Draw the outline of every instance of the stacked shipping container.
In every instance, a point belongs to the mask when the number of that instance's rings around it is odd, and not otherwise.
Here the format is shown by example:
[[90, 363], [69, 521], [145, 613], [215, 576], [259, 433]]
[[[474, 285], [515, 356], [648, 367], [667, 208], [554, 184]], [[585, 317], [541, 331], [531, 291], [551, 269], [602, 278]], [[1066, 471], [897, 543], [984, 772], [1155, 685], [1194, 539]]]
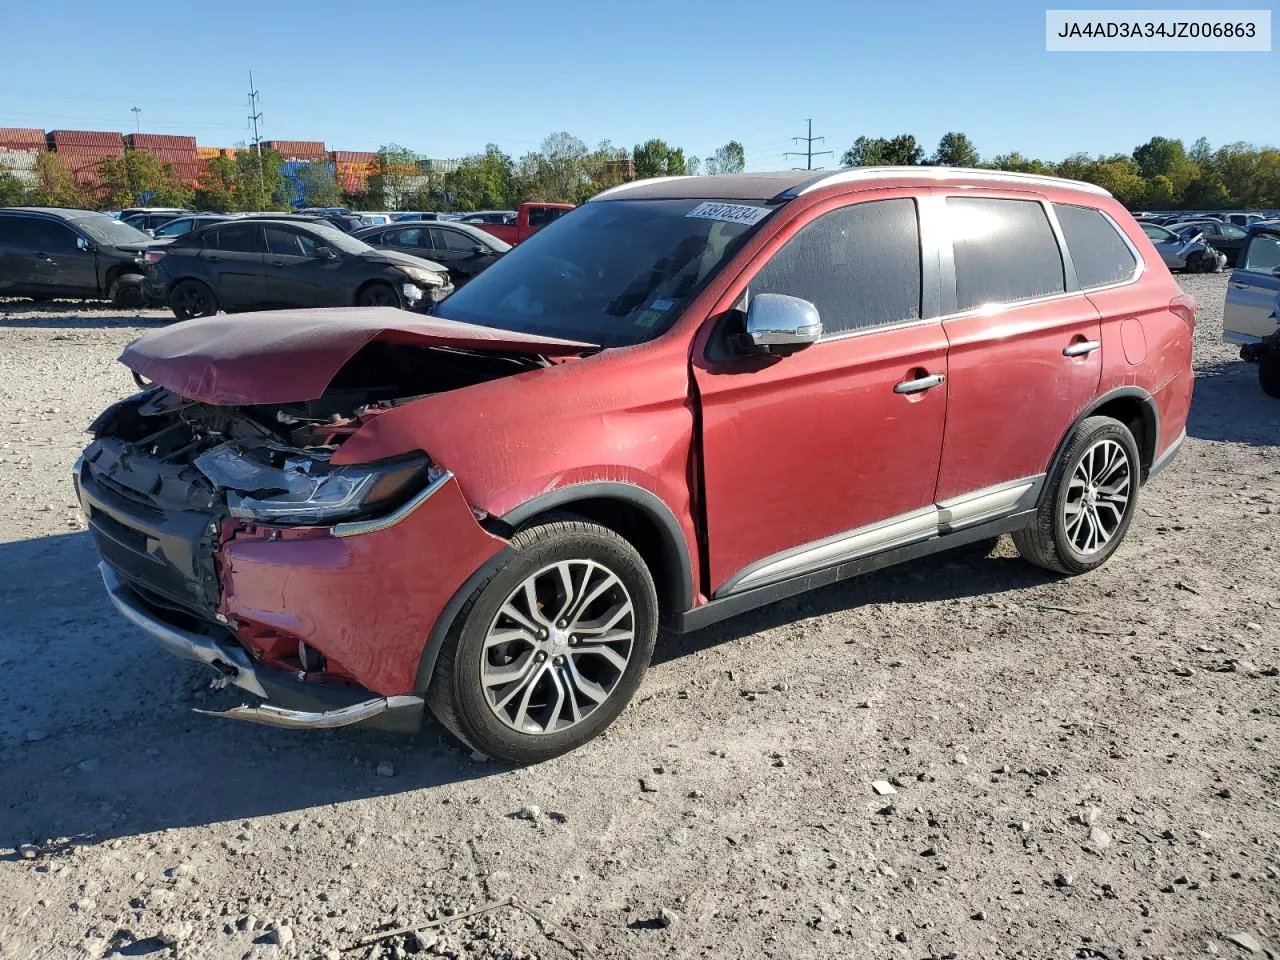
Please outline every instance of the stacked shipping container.
[[0, 168], [6, 169], [18, 179], [31, 187], [37, 183], [36, 166], [38, 156], [47, 150], [46, 136], [43, 130], [26, 128], [0, 128]]
[[196, 141], [194, 137], [139, 133], [125, 136], [125, 140], [132, 149], [144, 151], [152, 154], [163, 164], [171, 165], [180, 179], [189, 186], [195, 186], [198, 182], [203, 166], [197, 153]]
[[265, 147], [278, 153], [286, 161], [305, 161], [324, 160], [327, 156], [324, 142], [277, 140], [263, 141]]
[[335, 175], [340, 190], [346, 193], [362, 193], [366, 188], [368, 179], [376, 170], [377, 153], [365, 151], [333, 151], [330, 155], [335, 167]]
[[123, 135], [117, 132], [62, 130], [53, 130], [48, 135], [48, 142], [63, 166], [71, 172], [80, 185], [92, 189], [98, 188], [101, 183], [99, 169], [102, 161], [108, 157], [123, 157], [125, 147]]

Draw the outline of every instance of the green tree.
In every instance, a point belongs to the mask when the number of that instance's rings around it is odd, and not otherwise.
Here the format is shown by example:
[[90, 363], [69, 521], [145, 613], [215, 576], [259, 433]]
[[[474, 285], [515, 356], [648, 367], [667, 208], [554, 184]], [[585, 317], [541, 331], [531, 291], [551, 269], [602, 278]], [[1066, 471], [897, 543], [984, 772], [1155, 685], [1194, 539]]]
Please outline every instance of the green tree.
[[72, 172], [66, 168], [54, 152], [43, 152], [37, 157], [36, 166], [37, 184], [32, 197], [35, 204], [43, 206], [75, 208], [83, 208], [90, 205], [90, 199], [87, 192], [76, 180]]
[[1160, 210], [1170, 209], [1174, 207], [1176, 202], [1176, 195], [1173, 183], [1167, 176], [1160, 174], [1147, 181], [1141, 205], [1149, 209]]
[[391, 209], [405, 209], [410, 196], [418, 186], [414, 182], [418, 172], [416, 153], [398, 144], [392, 143], [383, 146], [378, 150], [373, 174], [369, 178], [368, 188], [370, 193], [383, 196], [381, 205]]
[[488, 144], [484, 153], [465, 157], [455, 169], [445, 174], [442, 180], [442, 190], [454, 208], [464, 210], [503, 208], [517, 202], [513, 189], [514, 169], [512, 158], [501, 150], [496, 144]]
[[327, 161], [314, 161], [300, 168], [296, 175], [300, 190], [303, 205], [317, 207], [338, 206], [341, 202], [341, 196], [333, 169]]
[[200, 177], [194, 196], [194, 204], [197, 209], [221, 213], [231, 212], [236, 209], [237, 168], [234, 160], [223, 155], [208, 160]]
[[984, 166], [992, 169], [1005, 171], [1046, 175], [1051, 175], [1055, 173], [1055, 169], [1053, 165], [1037, 159], [1025, 157], [1016, 150], [1007, 154], [999, 155], [990, 159]]
[[575, 203], [579, 201], [584, 190], [591, 181], [589, 166], [591, 151], [582, 140], [563, 131], [549, 135], [543, 142], [539, 151], [532, 152], [521, 158], [515, 173], [517, 190], [522, 199], [549, 202]]
[[144, 203], [160, 206], [186, 207], [192, 200], [193, 190], [178, 177], [172, 165], [161, 163], [153, 153], [140, 150], [126, 150], [122, 157], [105, 157], [99, 165], [102, 203], [108, 208], [114, 209]]
[[264, 211], [276, 209], [287, 209], [287, 204], [278, 199], [285, 191], [285, 178], [283, 172], [283, 160], [278, 152], [259, 147], [240, 150], [234, 160], [235, 170], [234, 189], [235, 197], [234, 210], [239, 211]]
[[902, 134], [891, 138], [870, 138], [863, 136], [858, 137], [850, 148], [843, 154], [841, 162], [846, 167], [894, 165], [920, 165], [924, 157], [924, 152], [912, 134]]
[[4, 165], [0, 165], [0, 207], [25, 205], [28, 201], [30, 192], [26, 184]]
[[947, 132], [940, 138], [937, 149], [930, 161], [932, 165], [954, 167], [976, 167], [980, 165], [981, 159], [976, 148], [970, 139], [963, 132]]
[[706, 162], [706, 171], [709, 175], [716, 174], [735, 174], [743, 172], [745, 168], [745, 151], [741, 143], [736, 140], [732, 140], [718, 149]]
[[1165, 176], [1173, 185], [1174, 195], [1178, 196], [1184, 191], [1189, 183], [1199, 177], [1202, 171], [1200, 165], [1189, 157], [1181, 140], [1156, 136], [1133, 150], [1133, 158], [1140, 176], [1149, 181], [1158, 176]]
[[660, 139], [652, 139], [634, 147], [632, 154], [635, 165], [635, 177], [641, 179], [664, 176], [685, 175], [686, 169], [683, 148], [671, 148], [666, 142]]

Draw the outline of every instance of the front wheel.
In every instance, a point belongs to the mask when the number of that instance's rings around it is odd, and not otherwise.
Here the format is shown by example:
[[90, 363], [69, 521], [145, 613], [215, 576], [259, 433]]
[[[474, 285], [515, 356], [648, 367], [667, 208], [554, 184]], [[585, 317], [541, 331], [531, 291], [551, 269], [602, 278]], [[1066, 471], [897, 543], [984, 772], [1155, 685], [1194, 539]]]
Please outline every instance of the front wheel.
[[1268, 396], [1280, 399], [1280, 345], [1273, 346], [1258, 358], [1258, 375], [1261, 388]]
[[178, 283], [173, 289], [169, 298], [169, 306], [176, 319], [182, 321], [215, 315], [219, 308], [214, 292], [204, 283], [194, 280], [185, 280]]
[[1032, 525], [1011, 535], [1022, 557], [1034, 564], [1060, 573], [1079, 574], [1099, 567], [1116, 551], [1128, 531], [1137, 503], [1141, 468], [1136, 444], [1128, 427], [1116, 420], [1101, 415], [1085, 419], [1076, 429], [1052, 474]]
[[383, 282], [376, 282], [370, 284], [360, 291], [357, 301], [357, 306], [368, 307], [381, 306], [403, 308], [403, 301], [400, 294], [391, 284]]
[[651, 658], [657, 632], [658, 608], [652, 576], [634, 546], [611, 530], [572, 516], [527, 527], [512, 538], [510, 559], [473, 592], [441, 649], [426, 699], [436, 718], [462, 741], [494, 759], [518, 764], [537, 763], [565, 753], [596, 737], [622, 712], [637, 688]]

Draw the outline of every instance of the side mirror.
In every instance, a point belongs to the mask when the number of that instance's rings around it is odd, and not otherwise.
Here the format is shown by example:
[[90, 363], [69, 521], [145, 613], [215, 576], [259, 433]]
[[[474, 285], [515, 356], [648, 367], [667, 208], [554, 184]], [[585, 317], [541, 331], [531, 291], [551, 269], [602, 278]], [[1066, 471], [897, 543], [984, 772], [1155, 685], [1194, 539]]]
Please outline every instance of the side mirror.
[[762, 352], [785, 356], [804, 348], [818, 341], [822, 334], [822, 324], [817, 308], [813, 303], [799, 298], [781, 294], [765, 293], [751, 297], [746, 318], [746, 335], [752, 345]]
[[144, 233], [149, 237], [154, 238], [156, 235], [154, 228], [145, 228]]
[[319, 246], [316, 251], [316, 258], [327, 261], [332, 261], [338, 259], [336, 253], [330, 248], [326, 246]]
[[486, 254], [488, 252], [487, 248], [482, 245], [478, 244], [472, 247], [472, 253], [477, 256]]
[[75, 242], [77, 249], [83, 251], [92, 251], [92, 245], [86, 238], [77, 236]]

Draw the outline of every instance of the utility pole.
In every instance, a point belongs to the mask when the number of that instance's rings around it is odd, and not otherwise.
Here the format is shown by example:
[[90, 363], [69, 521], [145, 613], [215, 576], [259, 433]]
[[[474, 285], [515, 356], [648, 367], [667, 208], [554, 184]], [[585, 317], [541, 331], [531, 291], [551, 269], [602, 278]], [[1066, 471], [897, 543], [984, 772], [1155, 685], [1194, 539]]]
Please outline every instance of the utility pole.
[[249, 96], [251, 113], [248, 118], [252, 125], [253, 131], [253, 144], [255, 155], [255, 177], [260, 197], [263, 189], [262, 174], [261, 139], [259, 132], [259, 124], [262, 120], [262, 115], [258, 104], [259, 94], [254, 84], [252, 71], [249, 71]]
[[[824, 141], [825, 137], [813, 137], [812, 132], [812, 121], [810, 117], [807, 121], [808, 127], [808, 135], [804, 137], [797, 137], [791, 138], [797, 143], [804, 141], [806, 145], [806, 151], [785, 152], [783, 156], [806, 156], [806, 165], [804, 169], [813, 170], [812, 161], [815, 156], [833, 155], [833, 150], [813, 151], [813, 143]], [[801, 169], [797, 167], [793, 169]]]
[[135, 105], [136, 106], [131, 107], [131, 112], [135, 113], [135, 131], [140, 133], [140, 118], [141, 108]]

